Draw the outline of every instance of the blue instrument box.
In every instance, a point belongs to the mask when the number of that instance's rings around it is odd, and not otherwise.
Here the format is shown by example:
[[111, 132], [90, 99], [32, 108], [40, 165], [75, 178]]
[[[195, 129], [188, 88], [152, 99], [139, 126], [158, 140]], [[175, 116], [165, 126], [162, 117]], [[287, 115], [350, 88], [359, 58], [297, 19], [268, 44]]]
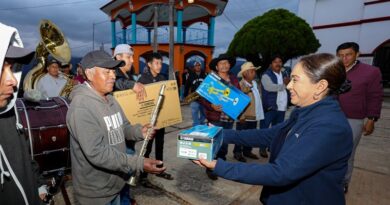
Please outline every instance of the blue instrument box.
[[204, 80], [201, 85], [197, 88], [196, 92], [201, 96], [213, 104], [222, 106], [222, 111], [230, 117], [236, 120], [237, 118], [250, 102], [250, 98], [240, 90], [233, 86], [226, 85], [218, 75], [214, 73], [210, 73]]
[[222, 127], [216, 127], [218, 126], [211, 127], [204, 125], [198, 125], [186, 130], [181, 131], [178, 135], [177, 146], [177, 157], [181, 158], [192, 159], [197, 159], [202, 158], [211, 161], [216, 157], [216, 155], [222, 144]]

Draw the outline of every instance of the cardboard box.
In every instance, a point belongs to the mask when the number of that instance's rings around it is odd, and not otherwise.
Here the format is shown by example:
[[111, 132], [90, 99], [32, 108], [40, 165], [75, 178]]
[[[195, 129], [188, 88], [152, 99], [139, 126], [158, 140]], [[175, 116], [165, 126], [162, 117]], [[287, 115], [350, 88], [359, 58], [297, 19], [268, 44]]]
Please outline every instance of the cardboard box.
[[156, 128], [161, 128], [177, 124], [182, 122], [182, 118], [179, 98], [177, 84], [175, 80], [171, 80], [167, 81], [162, 81], [155, 83], [145, 85], [145, 89], [148, 96], [142, 101], [137, 100], [135, 92], [131, 90], [120, 91], [114, 92], [114, 96], [119, 103], [123, 110], [127, 118], [133, 125], [138, 123], [142, 125], [150, 123], [151, 114], [157, 102], [158, 94], [160, 90], [162, 84], [166, 84], [164, 95], [164, 100], [160, 111], [157, 119]]
[[236, 87], [227, 85], [221, 81], [221, 79], [218, 75], [214, 73], [210, 73], [204, 80], [201, 85], [197, 88], [196, 92], [211, 103], [217, 105], [222, 105], [222, 111], [230, 117], [236, 120], [237, 118], [250, 102], [250, 98]]
[[201, 157], [208, 160], [208, 161], [212, 161], [215, 157], [222, 144], [222, 137], [221, 132], [223, 128], [215, 126], [213, 127], [209, 127], [205, 125], [199, 125], [192, 128], [185, 130], [181, 131], [178, 135], [177, 146], [177, 157], [181, 158], [192, 159], [198, 159]]

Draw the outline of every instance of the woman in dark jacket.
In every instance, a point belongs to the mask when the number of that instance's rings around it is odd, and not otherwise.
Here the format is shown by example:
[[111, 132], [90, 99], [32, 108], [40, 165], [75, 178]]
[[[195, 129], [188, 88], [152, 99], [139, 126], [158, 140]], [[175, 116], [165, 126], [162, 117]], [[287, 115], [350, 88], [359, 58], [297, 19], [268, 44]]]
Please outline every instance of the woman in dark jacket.
[[295, 67], [291, 75], [291, 81], [287, 87], [291, 93], [291, 102], [297, 106], [288, 120], [269, 129], [257, 129], [237, 131], [233, 130], [223, 130], [224, 142], [256, 147], [263, 146], [270, 147], [271, 156], [269, 162], [265, 164], [254, 164], [232, 163], [221, 160], [208, 162], [202, 159], [194, 162], [213, 170], [213, 173], [224, 178], [244, 183], [264, 186], [260, 199], [263, 204], [331, 204], [336, 205], [345, 204], [343, 189], [343, 178], [347, 169], [347, 164], [352, 148], [352, 131], [334, 96], [345, 91], [350, 87], [346, 78], [346, 73], [343, 65], [339, 59], [330, 54], [314, 54], [302, 58]]

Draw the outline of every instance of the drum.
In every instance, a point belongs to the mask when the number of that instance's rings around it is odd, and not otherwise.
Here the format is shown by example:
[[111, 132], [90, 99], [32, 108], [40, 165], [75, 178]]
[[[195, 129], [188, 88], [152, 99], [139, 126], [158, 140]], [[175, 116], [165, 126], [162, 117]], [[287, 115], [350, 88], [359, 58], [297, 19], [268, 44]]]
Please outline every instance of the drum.
[[39, 102], [31, 102], [24, 99], [17, 99], [16, 103], [16, 107], [18, 111], [18, 122], [22, 125], [20, 128], [30, 143], [30, 149], [32, 157], [38, 164], [43, 175], [53, 174], [59, 171], [66, 171], [70, 170], [69, 136], [69, 132], [66, 123], [66, 115], [69, 105], [67, 100], [62, 97], [55, 97], [48, 100], [42, 100]]

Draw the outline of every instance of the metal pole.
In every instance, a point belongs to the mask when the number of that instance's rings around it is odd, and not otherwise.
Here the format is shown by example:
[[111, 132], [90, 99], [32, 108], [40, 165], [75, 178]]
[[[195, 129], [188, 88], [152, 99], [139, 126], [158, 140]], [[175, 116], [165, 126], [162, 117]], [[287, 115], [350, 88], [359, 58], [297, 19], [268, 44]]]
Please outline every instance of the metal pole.
[[153, 45], [153, 52], [155, 52], [156, 53], [158, 49], [157, 38], [157, 33], [158, 35], [157, 29], [158, 31], [158, 8], [156, 4], [154, 7], [154, 30]]
[[95, 35], [94, 31], [95, 29], [95, 24], [93, 21], [93, 26], [92, 39], [92, 52], [94, 49]]
[[169, 0], [169, 70], [168, 77], [169, 75], [169, 80], [175, 80], [174, 69], [174, 18], [174, 0]]

